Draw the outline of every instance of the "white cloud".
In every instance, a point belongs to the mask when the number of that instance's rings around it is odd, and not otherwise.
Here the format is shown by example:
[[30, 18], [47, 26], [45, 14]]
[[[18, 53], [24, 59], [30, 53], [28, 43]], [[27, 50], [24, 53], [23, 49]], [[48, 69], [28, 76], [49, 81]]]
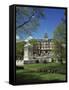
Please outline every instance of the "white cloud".
[[26, 41], [26, 42], [34, 38], [31, 36], [30, 36], [24, 40]]
[[16, 39], [19, 40], [21, 38], [17, 35], [16, 34]]

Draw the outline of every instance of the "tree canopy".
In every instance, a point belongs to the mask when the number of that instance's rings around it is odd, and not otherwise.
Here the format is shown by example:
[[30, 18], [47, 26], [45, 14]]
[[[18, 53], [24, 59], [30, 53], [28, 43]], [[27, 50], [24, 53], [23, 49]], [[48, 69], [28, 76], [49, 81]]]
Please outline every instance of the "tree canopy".
[[62, 21], [57, 27], [54, 33], [54, 39], [60, 42], [65, 43], [66, 43], [66, 25], [64, 21]]
[[24, 49], [24, 46], [25, 42], [20, 42], [16, 43], [16, 58], [17, 60], [20, 56], [21, 59], [23, 59], [24, 51], [23, 53]]
[[16, 33], [19, 34], [20, 32], [28, 35], [31, 35], [31, 32], [35, 32], [36, 28], [39, 26], [40, 22], [39, 22], [41, 18], [43, 18], [45, 16], [44, 12], [44, 8], [28, 7], [16, 7]]
[[35, 45], [39, 43], [38, 42], [36, 39], [33, 39], [29, 40], [29, 41], [31, 45]]
[[62, 21], [57, 27], [55, 31], [54, 32], [53, 38], [54, 40], [53, 39], [54, 45], [54, 55], [62, 64], [63, 59], [65, 62], [66, 58], [66, 25], [65, 21]]

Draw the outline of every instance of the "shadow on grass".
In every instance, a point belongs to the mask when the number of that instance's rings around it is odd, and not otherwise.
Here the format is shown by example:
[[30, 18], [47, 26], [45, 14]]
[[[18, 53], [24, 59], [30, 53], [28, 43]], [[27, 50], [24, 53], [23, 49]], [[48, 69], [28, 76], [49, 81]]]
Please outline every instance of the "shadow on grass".
[[25, 72], [24, 73], [20, 73], [18, 74], [17, 72], [16, 76], [16, 80], [20, 81], [27, 80], [33, 80], [37, 81], [41, 79], [39, 78], [41, 78], [39, 74], [35, 73]]
[[[53, 81], [51, 80], [56, 81], [62, 81], [60, 80], [65, 81], [66, 77], [66, 65], [62, 65], [60, 64], [52, 66], [44, 66], [44, 63], [42, 68], [42, 66], [38, 64], [39, 65], [29, 65], [31, 66], [27, 65], [26, 66], [24, 69], [20, 68], [22, 69], [17, 69], [16, 72], [16, 80], [19, 81], [25, 81], [26, 80], [27, 81], [32, 80], [33, 82], [38, 81]], [[34, 66], [34, 67], [33, 68], [33, 66]], [[39, 67], [38, 68], [38, 66], [39, 66]]]
[[17, 73], [16, 76], [16, 80], [19, 81], [26, 81], [24, 80], [29, 81], [27, 80], [39, 81], [39, 80], [42, 81], [48, 81], [52, 80], [55, 81], [59, 81], [63, 80], [64, 82], [65, 78], [66, 80], [65, 75], [60, 74], [50, 73], [39, 72], [35, 73], [37, 72], [30, 73], [32, 72], [20, 72], [22, 73]]

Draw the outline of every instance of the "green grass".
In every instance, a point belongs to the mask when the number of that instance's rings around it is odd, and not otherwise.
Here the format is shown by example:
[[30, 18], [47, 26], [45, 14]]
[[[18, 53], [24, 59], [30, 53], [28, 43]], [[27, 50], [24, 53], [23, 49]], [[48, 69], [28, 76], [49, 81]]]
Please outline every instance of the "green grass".
[[57, 80], [58, 81], [63, 80], [63, 82], [66, 78], [66, 74], [65, 76], [66, 72], [66, 65], [64, 64], [50, 63], [46, 64], [26, 64], [24, 65], [24, 69], [16, 69], [16, 79], [19, 80]]

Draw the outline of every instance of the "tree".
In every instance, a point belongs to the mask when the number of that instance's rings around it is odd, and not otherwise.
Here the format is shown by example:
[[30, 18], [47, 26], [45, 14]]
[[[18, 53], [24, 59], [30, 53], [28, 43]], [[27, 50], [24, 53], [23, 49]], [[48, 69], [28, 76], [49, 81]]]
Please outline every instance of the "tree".
[[19, 42], [17, 43], [16, 44], [16, 59], [18, 59], [22, 60], [23, 59], [24, 51], [24, 46], [25, 42]]
[[25, 35], [31, 35], [31, 32], [34, 32], [38, 26], [39, 24], [39, 20], [44, 17], [44, 8], [40, 8], [30, 7], [16, 7], [16, 33], [19, 34], [23, 32]]
[[39, 43], [38, 42], [36, 39], [33, 39], [29, 40], [29, 41], [31, 45], [35, 45]]
[[66, 25], [64, 21], [62, 21], [57, 27], [54, 33], [54, 38], [53, 36], [54, 41], [53, 39], [54, 45], [54, 50], [53, 48], [55, 58], [57, 58], [59, 62], [60, 61], [62, 64], [65, 59], [66, 61]]

